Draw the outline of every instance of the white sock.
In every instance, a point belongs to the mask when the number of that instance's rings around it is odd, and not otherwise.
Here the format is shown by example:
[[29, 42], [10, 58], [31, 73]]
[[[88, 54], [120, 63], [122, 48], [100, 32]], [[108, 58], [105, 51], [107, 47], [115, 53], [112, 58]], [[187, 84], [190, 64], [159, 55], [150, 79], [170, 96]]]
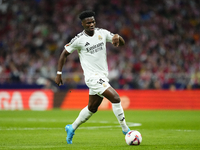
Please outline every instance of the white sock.
[[76, 130], [80, 125], [88, 120], [93, 114], [92, 112], [88, 110], [88, 106], [85, 106], [87, 107], [83, 108], [79, 114], [79, 115], [76, 119], [72, 124], [73, 129]]
[[127, 132], [128, 131], [128, 127], [125, 120], [125, 117], [123, 109], [121, 105], [121, 101], [120, 103], [112, 103], [112, 107], [113, 111], [119, 122], [121, 126], [123, 131]]

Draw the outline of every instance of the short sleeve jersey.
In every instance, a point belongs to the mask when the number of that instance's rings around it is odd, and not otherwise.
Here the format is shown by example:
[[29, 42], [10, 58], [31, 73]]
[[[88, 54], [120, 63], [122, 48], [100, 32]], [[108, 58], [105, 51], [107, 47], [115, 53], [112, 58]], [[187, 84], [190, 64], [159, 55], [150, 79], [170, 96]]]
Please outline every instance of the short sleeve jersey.
[[108, 69], [106, 51], [106, 42], [112, 42], [112, 37], [113, 39], [114, 34], [104, 29], [95, 28], [93, 36], [90, 36], [85, 33], [85, 31], [83, 31], [73, 38], [69, 43], [64, 46], [66, 51], [67, 50], [70, 54], [71, 53], [76, 50], [77, 50], [82, 68], [84, 73], [85, 79], [86, 80], [90, 78], [92, 76], [97, 73], [99, 74], [107, 77], [108, 75]]

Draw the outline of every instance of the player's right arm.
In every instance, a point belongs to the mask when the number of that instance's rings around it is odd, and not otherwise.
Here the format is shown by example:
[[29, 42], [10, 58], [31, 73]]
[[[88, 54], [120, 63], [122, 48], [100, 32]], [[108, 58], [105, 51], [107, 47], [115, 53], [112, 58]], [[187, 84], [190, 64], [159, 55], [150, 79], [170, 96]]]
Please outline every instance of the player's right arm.
[[[63, 66], [66, 61], [67, 56], [70, 54], [67, 50], [64, 49], [59, 58], [58, 62], [57, 71], [62, 72], [62, 70]], [[55, 79], [55, 82], [58, 86], [63, 85], [62, 76], [62, 74], [58, 74], [57, 72], [57, 75]]]
[[69, 43], [64, 46], [65, 48], [61, 54], [58, 61], [57, 72], [58, 70], [57, 75], [55, 79], [55, 83], [59, 86], [63, 84], [62, 78], [61, 74], [62, 76], [62, 70], [63, 66], [66, 61], [66, 59], [70, 53], [71, 54], [74, 51], [79, 48], [78, 45], [78, 37], [80, 36], [76, 36], [69, 42], [71, 43]]

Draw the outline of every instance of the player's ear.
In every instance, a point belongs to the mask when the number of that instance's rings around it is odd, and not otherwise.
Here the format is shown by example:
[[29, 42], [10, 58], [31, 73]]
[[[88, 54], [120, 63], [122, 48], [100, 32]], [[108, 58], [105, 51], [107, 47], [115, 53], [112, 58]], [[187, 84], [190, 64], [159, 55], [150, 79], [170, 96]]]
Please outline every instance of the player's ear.
[[81, 21], [82, 26], [84, 27], [84, 23], [85, 22]]

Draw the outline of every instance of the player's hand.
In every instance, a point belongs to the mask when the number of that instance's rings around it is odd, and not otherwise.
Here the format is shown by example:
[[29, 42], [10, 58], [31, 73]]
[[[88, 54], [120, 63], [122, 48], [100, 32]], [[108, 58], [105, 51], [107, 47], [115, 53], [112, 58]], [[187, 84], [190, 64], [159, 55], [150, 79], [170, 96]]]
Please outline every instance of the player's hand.
[[119, 46], [119, 35], [117, 34], [115, 34], [112, 39], [112, 44], [117, 47]]
[[58, 86], [63, 85], [63, 83], [61, 75], [57, 74], [56, 79], [55, 77], [55, 82]]

